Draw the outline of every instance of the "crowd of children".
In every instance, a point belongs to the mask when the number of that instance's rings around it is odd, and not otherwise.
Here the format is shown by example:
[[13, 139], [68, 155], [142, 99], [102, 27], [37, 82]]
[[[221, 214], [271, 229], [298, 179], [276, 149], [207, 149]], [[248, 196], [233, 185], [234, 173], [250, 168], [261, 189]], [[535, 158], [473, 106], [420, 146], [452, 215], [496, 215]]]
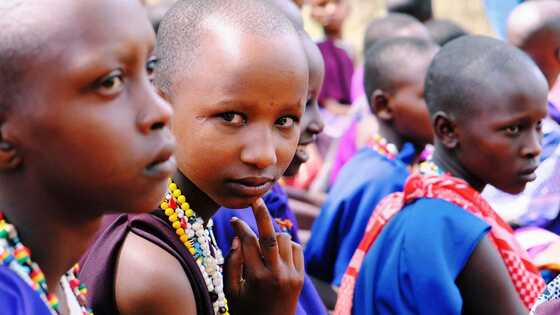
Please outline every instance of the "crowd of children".
[[[547, 315], [560, 313], [560, 256], [560, 171], [560, 111], [550, 95], [560, 73], [560, 1], [532, 0], [519, 5], [509, 16], [507, 41], [471, 35], [452, 21], [434, 18], [430, 0], [386, 0], [387, 14], [370, 21], [364, 37], [363, 64], [354, 63], [354, 53], [343, 40], [343, 24], [351, 9], [349, 0], [118, 0], [4, 0], [0, 5], [0, 300], [0, 314], [27, 315], [146, 314], [365, 315], [450, 314]], [[305, 31], [301, 9], [308, 2], [310, 15], [324, 30], [325, 39], [316, 44]]]

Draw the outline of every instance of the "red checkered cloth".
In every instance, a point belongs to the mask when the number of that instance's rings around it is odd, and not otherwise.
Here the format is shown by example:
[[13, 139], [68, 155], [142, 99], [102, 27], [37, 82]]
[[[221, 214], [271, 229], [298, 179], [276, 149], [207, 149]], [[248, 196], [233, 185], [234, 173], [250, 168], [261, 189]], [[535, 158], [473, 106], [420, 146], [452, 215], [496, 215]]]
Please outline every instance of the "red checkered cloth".
[[351, 315], [352, 302], [356, 280], [366, 254], [390, 219], [406, 205], [419, 198], [435, 198], [445, 200], [462, 208], [487, 222], [492, 227], [488, 237], [496, 247], [506, 266], [511, 279], [523, 303], [530, 309], [546, 286], [538, 271], [530, 260], [528, 256], [515, 239], [511, 228], [491, 207], [476, 190], [463, 180], [447, 175], [422, 175], [418, 173], [410, 176], [405, 185], [403, 192], [391, 194], [382, 200], [371, 216], [366, 229], [365, 234], [358, 247], [343, 278], [339, 291], [337, 304], [333, 315]]

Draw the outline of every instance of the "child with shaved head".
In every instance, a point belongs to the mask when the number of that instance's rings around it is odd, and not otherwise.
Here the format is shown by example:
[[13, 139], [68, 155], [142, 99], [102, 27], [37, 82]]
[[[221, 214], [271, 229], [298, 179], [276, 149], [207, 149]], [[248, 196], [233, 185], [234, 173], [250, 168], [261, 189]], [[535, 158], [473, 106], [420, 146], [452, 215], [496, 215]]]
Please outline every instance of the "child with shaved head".
[[[380, 128], [367, 147], [363, 148], [342, 170], [313, 226], [312, 235], [305, 249], [306, 267], [308, 273], [320, 280], [338, 286], [366, 227], [367, 221], [378, 202], [388, 194], [401, 190], [404, 182], [408, 175], [408, 166], [413, 163], [426, 144], [431, 142], [432, 134], [427, 107], [424, 101], [424, 80], [429, 65], [438, 48], [432, 41], [405, 37], [382, 39], [367, 52], [365, 68], [366, 72], [365, 87], [371, 109], [379, 120]], [[399, 64], [398, 68], [393, 66]]]
[[[299, 34], [287, 18], [265, 0], [185, 0], [177, 2], [165, 16], [159, 28], [157, 51], [159, 65], [156, 71], [155, 83], [159, 91], [174, 106], [175, 114], [171, 120], [172, 131], [178, 139], [177, 158], [178, 171], [171, 178], [159, 209], [149, 214], [138, 216], [121, 216], [107, 228], [94, 245], [84, 263], [81, 275], [85, 282], [89, 283], [93, 307], [103, 314], [263, 314], [282, 315], [295, 313], [304, 278], [303, 259], [300, 246], [291, 241], [287, 234], [275, 232], [268, 210], [260, 199], [283, 174], [294, 156], [300, 135], [300, 124], [308, 95], [308, 65]], [[259, 237], [241, 220], [233, 218], [231, 223], [236, 234], [226, 265], [213, 236], [211, 218], [221, 206], [238, 209], [252, 206]]]
[[[364, 66], [361, 65], [355, 69], [352, 79], [352, 94], [353, 106], [357, 112], [357, 116], [341, 137], [338, 143], [337, 152], [335, 157], [330, 175], [329, 182], [330, 187], [334, 183], [341, 169], [358, 151], [364, 147], [376, 131], [378, 126], [377, 121], [370, 111], [364, 90]], [[415, 18], [405, 14], [395, 13], [391, 13], [386, 16], [375, 19], [369, 23], [364, 38], [364, 54], [378, 41], [383, 38], [402, 37], [411, 37], [429, 40], [430, 36], [426, 27]]]
[[366, 231], [344, 277], [335, 314], [402, 314], [471, 314], [525, 315], [545, 286], [539, 273], [515, 239], [509, 226], [479, 194], [488, 183], [509, 193], [519, 193], [534, 179], [541, 152], [542, 121], [546, 116], [547, 81], [533, 61], [521, 51], [498, 40], [479, 36], [464, 36], [445, 45], [434, 59], [428, 71], [425, 93], [435, 137], [433, 160], [425, 162], [405, 182], [403, 192], [390, 195], [383, 200], [370, 217]]
[[151, 83], [155, 64], [152, 54], [155, 43], [155, 36], [141, 2], [137, 0], [50, 0], [3, 0], [0, 8], [0, 128], [0, 313], [13, 315], [92, 314], [86, 304], [85, 289], [76, 278], [77, 268], [71, 268], [85, 252], [100, 227], [103, 215], [112, 212], [147, 212], [156, 205], [165, 189], [167, 178], [176, 169], [173, 155], [175, 143], [168, 126], [172, 113], [171, 107], [155, 91]]

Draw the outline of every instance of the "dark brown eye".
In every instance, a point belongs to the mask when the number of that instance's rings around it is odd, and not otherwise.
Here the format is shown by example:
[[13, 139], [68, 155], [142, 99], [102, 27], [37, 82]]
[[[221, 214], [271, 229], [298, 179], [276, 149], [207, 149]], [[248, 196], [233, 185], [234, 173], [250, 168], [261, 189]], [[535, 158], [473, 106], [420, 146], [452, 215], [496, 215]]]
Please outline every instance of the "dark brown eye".
[[245, 123], [246, 121], [243, 115], [233, 112], [226, 112], [219, 115], [225, 121], [231, 124], [237, 125], [241, 125]]
[[100, 80], [97, 88], [98, 92], [106, 96], [114, 95], [120, 93], [123, 89], [124, 83], [123, 74], [121, 70], [114, 70], [108, 75]]
[[294, 127], [296, 123], [296, 120], [292, 117], [282, 117], [276, 121], [276, 125], [280, 127], [281, 128], [286, 129]]
[[156, 68], [159, 60], [155, 57], [151, 57], [146, 64], [146, 68], [149, 78], [152, 81], [154, 79], [155, 71]]

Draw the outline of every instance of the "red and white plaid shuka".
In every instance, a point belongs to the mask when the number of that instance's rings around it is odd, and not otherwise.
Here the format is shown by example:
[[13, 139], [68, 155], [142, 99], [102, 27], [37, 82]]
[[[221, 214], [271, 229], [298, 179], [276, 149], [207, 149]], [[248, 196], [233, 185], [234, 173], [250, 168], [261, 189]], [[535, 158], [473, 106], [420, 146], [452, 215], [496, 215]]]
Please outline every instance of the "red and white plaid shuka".
[[530, 260], [527, 254], [516, 241], [511, 228], [491, 207], [476, 190], [463, 180], [447, 175], [428, 175], [414, 174], [408, 178], [402, 193], [393, 193], [382, 200], [370, 218], [364, 236], [359, 245], [342, 280], [334, 315], [351, 315], [352, 302], [356, 280], [366, 254], [390, 219], [407, 204], [419, 198], [436, 198], [450, 202], [464, 209], [482, 219], [492, 227], [488, 236], [497, 249], [505, 264], [515, 288], [524, 304], [530, 309], [544, 289], [545, 284], [537, 269]]

